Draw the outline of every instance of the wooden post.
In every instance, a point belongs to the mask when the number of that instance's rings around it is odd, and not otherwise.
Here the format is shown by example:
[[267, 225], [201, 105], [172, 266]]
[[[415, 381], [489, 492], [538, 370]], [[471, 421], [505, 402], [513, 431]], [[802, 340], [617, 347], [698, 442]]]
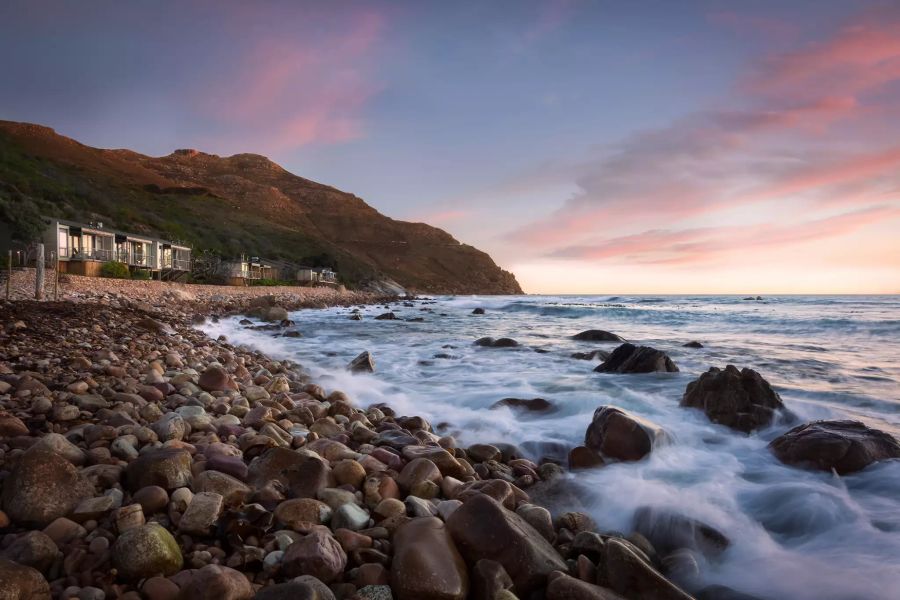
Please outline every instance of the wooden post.
[[59, 265], [60, 265], [58, 253], [53, 251], [54, 260], [55, 264], [54, 275], [54, 300], [57, 301], [59, 300]]
[[12, 265], [12, 250], [8, 250], [8, 268], [6, 290], [6, 300], [10, 300], [11, 292]]
[[36, 263], [35, 292], [35, 300], [43, 300], [44, 296], [44, 291], [43, 287], [44, 283], [44, 244], [41, 243], [36, 246]]

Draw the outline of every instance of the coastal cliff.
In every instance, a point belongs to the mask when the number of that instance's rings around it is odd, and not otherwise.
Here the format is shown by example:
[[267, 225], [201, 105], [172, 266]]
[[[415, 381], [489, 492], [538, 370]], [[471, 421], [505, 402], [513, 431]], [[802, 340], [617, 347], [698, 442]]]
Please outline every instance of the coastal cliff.
[[196, 250], [210, 250], [228, 257], [246, 254], [298, 262], [328, 262], [351, 287], [377, 286], [380, 282], [395, 281], [411, 292], [470, 294], [514, 294], [523, 293], [513, 274], [498, 267], [489, 255], [428, 224], [398, 221], [382, 214], [355, 195], [294, 175], [265, 157], [249, 153], [223, 157], [194, 150], [178, 150], [164, 157], [150, 157], [128, 150], [108, 150], [89, 147], [41, 125], [0, 121], [0, 205], [14, 206], [19, 217], [42, 214], [82, 221], [101, 221], [109, 226], [189, 242]]

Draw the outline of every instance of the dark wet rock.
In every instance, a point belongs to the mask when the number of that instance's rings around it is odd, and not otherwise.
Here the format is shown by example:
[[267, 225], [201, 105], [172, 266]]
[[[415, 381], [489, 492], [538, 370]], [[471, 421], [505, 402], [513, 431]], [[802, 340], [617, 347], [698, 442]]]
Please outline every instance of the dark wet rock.
[[591, 424], [587, 428], [585, 436], [585, 446], [605, 457], [626, 461], [640, 460], [650, 452], [654, 446], [669, 442], [669, 436], [661, 427], [647, 420], [613, 406], [601, 406], [595, 410]]
[[551, 409], [554, 405], [549, 401], [542, 398], [527, 399], [511, 398], [504, 398], [492, 404], [490, 408], [494, 409], [506, 406], [512, 408], [521, 408], [533, 412], [543, 412]]
[[287, 310], [279, 306], [268, 306], [260, 308], [258, 315], [261, 320], [269, 322], [280, 322], [288, 319], [288, 314]]
[[560, 572], [550, 574], [550, 582], [546, 591], [546, 600], [625, 600], [622, 596], [609, 589], [589, 583]]
[[256, 600], [334, 600], [334, 596], [330, 595], [326, 596], [321, 594], [312, 586], [306, 583], [299, 581], [290, 581], [288, 582], [267, 586], [259, 590], [253, 598]]
[[112, 547], [112, 562], [122, 577], [128, 579], [139, 579], [159, 575], [169, 576], [181, 570], [183, 560], [179, 546], [170, 533], [156, 522], [140, 526], [121, 533]]
[[726, 536], [713, 527], [703, 522], [677, 513], [670, 510], [645, 506], [637, 509], [633, 521], [633, 530], [645, 537], [660, 555], [666, 555], [684, 547], [699, 551], [707, 557], [712, 557], [720, 554], [729, 547], [730, 541]]
[[49, 584], [42, 574], [33, 568], [0, 558], [0, 600], [50, 600], [51, 596]]
[[393, 540], [395, 547], [391, 571], [391, 586], [397, 600], [463, 600], [467, 598], [469, 585], [467, 568], [443, 522], [435, 516], [411, 519], [396, 530]]
[[598, 359], [604, 361], [608, 359], [610, 355], [610, 352], [603, 350], [595, 350], [588, 352], [580, 352], [572, 353], [570, 356], [575, 359], [582, 360], [594, 360]]
[[379, 315], [375, 317], [375, 320], [396, 320], [397, 316], [392, 312], [388, 312]]
[[192, 479], [192, 459], [190, 453], [184, 449], [173, 447], [162, 447], [146, 451], [128, 465], [125, 472], [126, 482], [129, 488], [135, 491], [148, 486], [158, 486], [167, 491], [171, 491], [177, 488], [190, 486]]
[[58, 454], [39, 448], [34, 448], [22, 454], [7, 478], [2, 481], [2, 507], [12, 521], [24, 524], [33, 524], [44, 526], [56, 519], [67, 515], [83, 500], [94, 495], [94, 488], [83, 475], [68, 461]]
[[519, 343], [515, 339], [505, 337], [496, 339], [492, 337], [483, 337], [475, 341], [474, 344], [481, 347], [500, 348], [510, 348], [519, 346]]
[[612, 342], [625, 342], [625, 339], [617, 335], [607, 331], [601, 330], [586, 330], [572, 336], [572, 339], [580, 341]]
[[611, 538], [606, 541], [605, 559], [598, 567], [598, 583], [628, 598], [636, 598], [662, 600], [693, 600], [691, 596], [669, 581], [650, 564], [638, 549], [626, 541], [616, 538]]
[[691, 341], [684, 344], [683, 343], [683, 347], [690, 348], [698, 349], [704, 347], [703, 344], [698, 341]]
[[322, 527], [317, 527], [309, 534], [291, 544], [287, 549], [283, 558], [282, 568], [287, 576], [311, 575], [325, 583], [331, 583], [342, 574], [347, 563], [347, 557], [339, 543], [328, 530]]
[[696, 600], [762, 600], [761, 598], [737, 591], [729, 587], [721, 585], [712, 585], [704, 588], [695, 594]]
[[375, 364], [373, 358], [369, 351], [364, 351], [351, 361], [348, 366], [348, 370], [354, 373], [371, 373], [375, 371]]
[[21, 565], [31, 567], [45, 574], [59, 554], [59, 548], [52, 538], [40, 531], [29, 531], [16, 538], [7, 548], [0, 553], [0, 557], [13, 561]]
[[201, 389], [208, 392], [217, 391], [238, 390], [238, 386], [227, 372], [222, 367], [216, 366], [210, 366], [201, 373], [198, 380], [198, 384]]
[[599, 454], [593, 450], [585, 446], [577, 446], [570, 451], [568, 455], [568, 463], [569, 469], [574, 470], [588, 468], [593, 468], [602, 466], [606, 463]]
[[523, 519], [505, 508], [493, 498], [483, 494], [476, 494], [467, 499], [464, 504], [452, 513], [447, 521], [447, 526], [461, 554], [472, 564], [482, 559], [492, 560], [501, 564], [513, 580], [515, 594], [525, 596], [545, 585], [548, 574], [556, 570], [567, 571], [567, 566], [564, 560], [543, 536]]
[[724, 370], [713, 367], [697, 379], [688, 384], [680, 404], [685, 407], [698, 408], [704, 411], [711, 421], [748, 433], [756, 429], [770, 425], [778, 410], [784, 410], [784, 405], [779, 396], [759, 373], [749, 368], [738, 369], [732, 365], [728, 365]]
[[485, 314], [485, 309], [483, 308], [479, 307], [472, 310], [471, 314], [476, 315], [481, 315]]
[[495, 561], [486, 559], [481, 559], [475, 563], [472, 569], [471, 584], [471, 596], [472, 600], [494, 600], [498, 592], [505, 590], [511, 590], [513, 586], [513, 582], [509, 575], [501, 564]]
[[625, 343], [615, 349], [605, 361], [593, 370], [597, 372], [608, 373], [640, 373], [663, 372], [678, 372], [678, 368], [675, 364], [664, 352], [648, 346], [636, 346], [629, 343]]
[[832, 421], [817, 421], [801, 425], [794, 428], [772, 441], [769, 446], [777, 458], [787, 464], [829, 471], [833, 469], [840, 474], [852, 473], [861, 470], [877, 461], [900, 458], [900, 442], [890, 434], [867, 426], [859, 421], [847, 420], [836, 420]]
[[190, 581], [180, 589], [179, 600], [250, 600], [254, 595], [254, 591], [245, 575], [232, 568], [214, 564], [210, 564], [191, 572]]

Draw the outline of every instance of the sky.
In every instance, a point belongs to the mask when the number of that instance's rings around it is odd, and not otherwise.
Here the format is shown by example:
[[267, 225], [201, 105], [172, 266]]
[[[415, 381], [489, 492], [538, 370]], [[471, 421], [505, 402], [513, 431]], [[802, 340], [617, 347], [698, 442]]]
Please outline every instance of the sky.
[[165, 155], [177, 148], [194, 148], [221, 155], [250, 152], [266, 155], [294, 173], [357, 194], [389, 217], [430, 223], [487, 252], [531, 293], [900, 293], [900, 3], [857, 0], [653, 1], [335, 2], [194, 0], [155, 2], [7, 0], [0, 5], [0, 119], [38, 122], [90, 145]]

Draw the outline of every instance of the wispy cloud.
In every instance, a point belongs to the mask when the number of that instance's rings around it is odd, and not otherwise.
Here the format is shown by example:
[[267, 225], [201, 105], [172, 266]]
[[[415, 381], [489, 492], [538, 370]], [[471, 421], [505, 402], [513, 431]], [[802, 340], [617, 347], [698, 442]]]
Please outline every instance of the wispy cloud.
[[[900, 106], [893, 84], [900, 82], [900, 13], [861, 16], [825, 39], [788, 53], [765, 57], [737, 78], [729, 102], [682, 118], [663, 128], [639, 133], [603, 149], [577, 167], [579, 191], [548, 217], [511, 231], [504, 238], [533, 253], [559, 258], [604, 259], [614, 255], [619, 260], [684, 262], [697, 259], [698, 251], [718, 252], [747, 246], [755, 238], [784, 244], [814, 236], [817, 227], [824, 237], [833, 236], [837, 223], [862, 226], [877, 218], [898, 218], [892, 207], [900, 205], [900, 149], [891, 143], [900, 129], [883, 116]], [[716, 213], [775, 200], [792, 209], [803, 207], [808, 219], [795, 225], [763, 224], [756, 229], [698, 228], [688, 224]], [[748, 23], [720, 15], [716, 20], [744, 26]], [[749, 23], [764, 33], [776, 23]], [[827, 213], [842, 209], [852, 211], [839, 218]]]

